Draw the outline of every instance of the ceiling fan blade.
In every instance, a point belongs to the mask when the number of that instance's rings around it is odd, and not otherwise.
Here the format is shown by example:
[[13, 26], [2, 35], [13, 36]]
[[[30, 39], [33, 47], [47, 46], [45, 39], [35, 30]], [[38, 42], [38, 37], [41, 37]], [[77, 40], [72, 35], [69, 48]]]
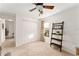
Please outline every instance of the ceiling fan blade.
[[49, 9], [53, 9], [55, 7], [53, 6], [43, 5], [43, 8]]
[[36, 8], [36, 7], [30, 10], [29, 11], [31, 12], [35, 10]]

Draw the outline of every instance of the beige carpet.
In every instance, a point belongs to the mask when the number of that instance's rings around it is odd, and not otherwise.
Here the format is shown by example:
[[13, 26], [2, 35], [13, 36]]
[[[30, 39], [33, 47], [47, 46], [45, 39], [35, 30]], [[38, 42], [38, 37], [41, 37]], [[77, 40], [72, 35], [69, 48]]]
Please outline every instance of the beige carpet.
[[[35, 41], [37, 42], [33, 42], [26, 44], [23, 45], [18, 47], [15, 47], [11, 44], [9, 44], [13, 46], [14, 47], [7, 46], [9, 47], [3, 47], [2, 54], [3, 55], [4, 55], [8, 52], [10, 52], [12, 56], [69, 56], [73, 55], [66, 52], [59, 52], [59, 51], [55, 49], [50, 47], [48, 43], [39, 41]], [[14, 42], [14, 41], [13, 40], [13, 42]], [[7, 42], [7, 44], [8, 44], [8, 43]]]
[[7, 39], [3, 42], [2, 47], [4, 48], [8, 48], [15, 47], [15, 41], [12, 37], [12, 39]]

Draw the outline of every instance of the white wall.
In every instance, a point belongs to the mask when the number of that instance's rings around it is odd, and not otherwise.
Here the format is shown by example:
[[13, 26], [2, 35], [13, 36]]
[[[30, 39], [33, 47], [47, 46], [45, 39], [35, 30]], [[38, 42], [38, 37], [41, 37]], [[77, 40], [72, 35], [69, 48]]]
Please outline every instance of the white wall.
[[21, 16], [21, 17], [17, 15], [16, 18], [16, 46], [19, 46], [26, 43], [39, 40], [39, 29], [40, 31], [39, 27], [39, 23], [40, 23], [37, 19], [33, 19], [27, 18]]
[[[0, 46], [5, 40], [5, 19], [0, 18]], [[4, 24], [4, 28], [2, 28], [2, 24]]]
[[[63, 45], [63, 50], [65, 50], [73, 54], [77, 53], [76, 52], [76, 47], [79, 47], [79, 25], [78, 27], [79, 23], [79, 6], [75, 6], [71, 8], [63, 11], [61, 12], [46, 18], [45, 19], [46, 21], [44, 22], [47, 22], [51, 24], [53, 23], [51, 22], [59, 22], [64, 21], [64, 32]], [[51, 38], [51, 27], [52, 27], [50, 24], [50, 37], [48, 38]]]

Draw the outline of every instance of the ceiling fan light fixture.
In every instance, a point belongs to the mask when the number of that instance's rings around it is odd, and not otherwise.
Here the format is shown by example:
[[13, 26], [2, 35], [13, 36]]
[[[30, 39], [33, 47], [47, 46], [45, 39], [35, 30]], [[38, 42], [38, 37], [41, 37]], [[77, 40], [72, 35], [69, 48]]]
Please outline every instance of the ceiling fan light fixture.
[[40, 13], [41, 15], [43, 12], [43, 6], [41, 5], [36, 6], [37, 9]]

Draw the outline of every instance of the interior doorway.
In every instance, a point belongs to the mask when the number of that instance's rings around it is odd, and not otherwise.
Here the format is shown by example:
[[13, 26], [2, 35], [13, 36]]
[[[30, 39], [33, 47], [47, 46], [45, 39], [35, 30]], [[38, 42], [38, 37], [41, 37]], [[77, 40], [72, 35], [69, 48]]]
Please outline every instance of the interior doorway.
[[50, 23], [46, 22], [44, 22], [44, 36], [45, 42], [50, 43], [50, 35], [49, 37], [50, 32], [49, 34], [50, 28]]
[[16, 29], [16, 24], [15, 26], [16, 22], [16, 14], [12, 14], [12, 13], [7, 12], [5, 13], [1, 13], [0, 15], [3, 16], [4, 21], [5, 19], [4, 26], [4, 32], [5, 36], [4, 34], [4, 40], [1, 45], [2, 49], [4, 50], [5, 48], [9, 49], [7, 48], [12, 48], [16, 47], [15, 32], [17, 31], [15, 31]]
[[15, 20], [9, 19], [10, 20], [6, 20], [5, 23], [5, 39], [4, 43], [5, 45], [3, 46], [8, 48], [9, 46], [9, 48], [11, 47], [15, 47]]

